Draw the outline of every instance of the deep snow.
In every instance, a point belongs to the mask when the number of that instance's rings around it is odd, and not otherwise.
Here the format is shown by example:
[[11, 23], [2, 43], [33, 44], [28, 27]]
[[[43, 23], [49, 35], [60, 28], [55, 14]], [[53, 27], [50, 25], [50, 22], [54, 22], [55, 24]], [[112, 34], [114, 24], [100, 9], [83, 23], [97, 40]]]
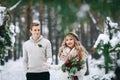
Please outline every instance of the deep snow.
[[[22, 58], [19, 59], [15, 61], [11, 60], [9, 60], [4, 66], [0, 66], [0, 80], [26, 80], [25, 73], [23, 69], [22, 60]], [[113, 72], [109, 72], [111, 73], [109, 75], [105, 75], [104, 73], [104, 69], [99, 69], [97, 66], [97, 64], [102, 64], [103, 63], [103, 59], [101, 57], [101, 60], [96, 60], [91, 58], [91, 57], [90, 55], [88, 59], [89, 63], [88, 61], [89, 67], [89, 73], [90, 71], [89, 75], [85, 76], [84, 79], [85, 80], [96, 80], [92, 78], [101, 77], [103, 77], [103, 75], [107, 77], [110, 76], [114, 76]], [[59, 80], [58, 76], [60, 75], [56, 74], [56, 70], [50, 70], [51, 80]], [[99, 80], [103, 80], [101, 79], [96, 79]], [[108, 80], [110, 80], [109, 78]]]

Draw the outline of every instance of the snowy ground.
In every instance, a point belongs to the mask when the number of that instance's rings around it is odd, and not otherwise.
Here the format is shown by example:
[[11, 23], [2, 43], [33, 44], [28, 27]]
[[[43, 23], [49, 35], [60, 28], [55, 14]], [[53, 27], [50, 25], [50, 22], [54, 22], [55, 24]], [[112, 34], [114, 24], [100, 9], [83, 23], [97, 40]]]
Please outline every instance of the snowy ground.
[[10, 60], [3, 66], [1, 66], [0, 76], [0, 80], [27, 80], [25, 78], [25, 74], [23, 70], [22, 62], [22, 58], [20, 59], [15, 61], [11, 60]]
[[[25, 72], [23, 70], [22, 62], [22, 58], [20, 59], [15, 61], [11, 60], [8, 61], [4, 66], [0, 66], [0, 80], [26, 80], [25, 76]], [[90, 60], [90, 57], [88, 61], [89, 61], [89, 70], [90, 74], [86, 76], [85, 76], [84, 80], [96, 80], [91, 78], [92, 77], [100, 77], [104, 75], [104, 69], [101, 69], [101, 70], [97, 68], [96, 64], [102, 63], [102, 60], [95, 61], [94, 59], [92, 60]], [[51, 78], [51, 80], [60, 80], [56, 78], [58, 77], [57, 76], [59, 75], [57, 75], [55, 70], [50, 70]], [[113, 73], [110, 73], [110, 77], [112, 75], [113, 77]], [[101, 79], [96, 79], [99, 80], [103, 80]], [[109, 78], [108, 80], [110, 80]]]

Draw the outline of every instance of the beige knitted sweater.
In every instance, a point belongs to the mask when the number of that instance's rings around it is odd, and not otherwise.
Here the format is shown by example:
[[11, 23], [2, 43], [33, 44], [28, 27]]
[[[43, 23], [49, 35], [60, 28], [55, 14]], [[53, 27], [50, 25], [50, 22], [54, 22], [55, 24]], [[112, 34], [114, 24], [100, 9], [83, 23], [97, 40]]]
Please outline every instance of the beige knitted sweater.
[[52, 58], [52, 54], [51, 45], [50, 41], [44, 38], [43, 37], [42, 35], [37, 41], [34, 41], [31, 36], [30, 38], [31, 39], [23, 43], [23, 63], [25, 71], [35, 73], [41, 72], [45, 72], [48, 71], [48, 66], [44, 64], [47, 62], [47, 59]]
[[[75, 48], [74, 48], [70, 51], [71, 50], [67, 47], [65, 48], [64, 49], [62, 54], [61, 52], [61, 56], [59, 60], [60, 64], [62, 64], [67, 60], [63, 57], [62, 56], [62, 55], [66, 55], [64, 56], [69, 55], [72, 57], [75, 57], [77, 55], [76, 52]], [[83, 80], [85, 73], [87, 69], [86, 62], [83, 66], [82, 64], [83, 68], [81, 70], [76, 72], [75, 75], [78, 76], [79, 80]], [[86, 61], [87, 57], [87, 55], [84, 55], [82, 59], [85, 61]]]

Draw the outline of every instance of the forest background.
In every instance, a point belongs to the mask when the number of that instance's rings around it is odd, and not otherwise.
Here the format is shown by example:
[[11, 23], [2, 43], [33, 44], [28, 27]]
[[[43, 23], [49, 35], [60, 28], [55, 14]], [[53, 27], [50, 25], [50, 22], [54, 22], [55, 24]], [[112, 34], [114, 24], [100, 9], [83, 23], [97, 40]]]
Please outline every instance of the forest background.
[[[53, 56], [55, 64], [59, 63], [58, 62], [57, 57], [58, 50], [62, 40], [63, 40], [64, 36], [67, 32], [73, 31], [77, 33], [81, 42], [92, 56], [92, 57], [96, 59], [99, 58], [99, 54], [96, 53], [98, 52], [93, 52], [92, 49], [95, 42], [97, 38], [100, 33], [103, 33], [105, 25], [105, 20], [108, 15], [112, 20], [113, 21], [118, 23], [119, 26], [120, 22], [120, 4], [119, 6], [120, 1], [118, 0], [21, 0], [20, 4], [14, 9], [13, 10], [9, 12], [11, 16], [12, 23], [13, 23], [15, 27], [14, 28], [15, 36], [14, 49], [11, 51], [9, 51], [7, 57], [5, 57], [5, 62], [6, 62], [10, 59], [16, 60], [22, 57], [22, 45], [24, 41], [28, 40], [30, 35], [29, 28], [30, 24], [33, 19], [37, 19], [40, 20], [42, 28], [42, 35], [49, 39], [51, 41], [52, 45]], [[9, 8], [18, 2], [18, 0], [0, 0], [0, 5]], [[0, 44], [2, 48], [5, 45]], [[1, 60], [1, 64], [4, 64], [4, 60], [3, 63]], [[0, 33], [1, 34], [6, 34], [4, 33]], [[5, 53], [0, 53], [3, 54]]]

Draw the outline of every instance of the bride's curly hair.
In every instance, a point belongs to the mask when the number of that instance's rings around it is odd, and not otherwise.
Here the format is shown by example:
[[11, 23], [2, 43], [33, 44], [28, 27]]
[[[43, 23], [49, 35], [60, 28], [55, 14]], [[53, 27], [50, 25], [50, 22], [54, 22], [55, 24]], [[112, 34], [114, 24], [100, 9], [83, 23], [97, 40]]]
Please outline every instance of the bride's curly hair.
[[77, 55], [81, 61], [82, 59], [82, 58], [88, 55], [88, 52], [87, 51], [81, 43], [78, 38], [77, 34], [76, 34], [72, 32], [71, 32], [67, 34], [66, 34], [61, 46], [59, 50], [58, 56], [60, 57], [63, 50], [64, 49], [67, 47], [68, 47], [65, 42], [66, 42], [66, 37], [69, 36], [74, 40], [75, 44], [74, 43], [74, 48], [75, 48], [77, 52]]

